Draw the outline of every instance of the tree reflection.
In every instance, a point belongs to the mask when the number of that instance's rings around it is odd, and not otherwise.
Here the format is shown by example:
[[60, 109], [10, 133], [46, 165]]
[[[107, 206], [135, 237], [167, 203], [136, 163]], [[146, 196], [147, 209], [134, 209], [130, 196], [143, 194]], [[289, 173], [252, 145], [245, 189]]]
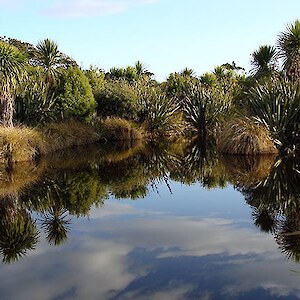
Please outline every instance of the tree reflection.
[[42, 228], [45, 230], [46, 234], [46, 238], [49, 244], [52, 245], [59, 245], [66, 241], [70, 223], [70, 219], [67, 218], [68, 214], [67, 210], [60, 208], [53, 207], [51, 210], [45, 213], [42, 222]]
[[8, 263], [13, 262], [18, 260], [22, 257], [30, 250], [34, 250], [38, 241], [39, 233], [36, 226], [36, 222], [32, 220], [30, 214], [24, 209], [20, 207], [17, 195], [11, 195], [1, 199], [0, 216], [1, 216], [0, 225], [0, 251], [3, 257], [3, 262]]
[[238, 187], [245, 196], [247, 202], [254, 210], [253, 214], [256, 225], [263, 231], [273, 233], [278, 244], [282, 252], [286, 254], [288, 258], [291, 258], [297, 262], [300, 262], [300, 173], [300, 161], [295, 158], [279, 158], [274, 164], [266, 178], [254, 184], [242, 185]]
[[[274, 161], [274, 156], [245, 157], [219, 155], [212, 138], [204, 145], [197, 139], [190, 141], [181, 141], [177, 143], [163, 143], [159, 145], [148, 144], [132, 149], [125, 145], [119, 152], [116, 148], [89, 148], [89, 155], [84, 151], [72, 151], [69, 156], [67, 152], [41, 160], [41, 166], [30, 166], [5, 175], [0, 171], [0, 193], [1, 202], [0, 213], [0, 250], [3, 255], [3, 261], [10, 262], [18, 259], [36, 247], [39, 234], [37, 224], [44, 230], [47, 243], [58, 246], [67, 240], [73, 216], [88, 216], [92, 206], [102, 206], [108, 197], [134, 199], [143, 198], [152, 190], [158, 191], [159, 183], [165, 183], [172, 193], [171, 180], [187, 184], [197, 183], [206, 189], [223, 188], [229, 183], [234, 184], [237, 189], [243, 193], [248, 204], [252, 207], [254, 224], [263, 232], [273, 234], [282, 251], [289, 257], [297, 261], [300, 259], [300, 180], [299, 161], [294, 158], [290, 159], [282, 158]], [[34, 220], [33, 216], [38, 215], [39, 223]]]

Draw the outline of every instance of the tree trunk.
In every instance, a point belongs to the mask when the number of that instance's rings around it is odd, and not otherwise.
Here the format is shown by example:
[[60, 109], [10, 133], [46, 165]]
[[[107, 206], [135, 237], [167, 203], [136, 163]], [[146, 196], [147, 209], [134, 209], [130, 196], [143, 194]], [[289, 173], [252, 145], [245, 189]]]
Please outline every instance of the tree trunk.
[[11, 94], [8, 91], [4, 90], [0, 95], [0, 118], [1, 118], [0, 122], [1, 122], [3, 126], [8, 127], [13, 127], [13, 98]]
[[205, 112], [205, 107], [201, 107], [200, 116], [197, 130], [198, 132], [198, 137], [201, 141], [205, 141], [206, 137], [206, 120], [205, 116], [206, 110]]

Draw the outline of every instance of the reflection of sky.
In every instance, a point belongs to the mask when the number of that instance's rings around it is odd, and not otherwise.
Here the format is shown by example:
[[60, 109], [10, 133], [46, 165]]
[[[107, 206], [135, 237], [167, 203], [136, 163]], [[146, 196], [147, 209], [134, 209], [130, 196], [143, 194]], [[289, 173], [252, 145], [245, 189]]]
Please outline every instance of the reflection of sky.
[[171, 194], [166, 184], [162, 183], [159, 187], [159, 194], [152, 190], [149, 197], [148, 197], [131, 204], [137, 208], [167, 212], [172, 214], [181, 215], [212, 216], [225, 216], [230, 218], [234, 217], [243, 218], [247, 218], [251, 212], [251, 209], [242, 201], [243, 197], [240, 193], [234, 190], [232, 186], [228, 186], [225, 193], [223, 189], [210, 189], [212, 190], [201, 189], [200, 184], [198, 183], [188, 186], [172, 181], [169, 183], [172, 193]]
[[148, 197], [139, 201], [121, 200], [108, 200], [102, 208], [92, 209], [89, 219], [72, 219], [72, 228], [68, 242], [59, 247], [48, 246], [42, 238], [37, 250], [19, 262], [11, 265], [2, 265], [0, 275], [0, 299], [11, 299], [38, 300], [49, 299], [57, 300], [66, 299], [183, 299], [292, 299], [300, 297], [299, 276], [290, 270], [300, 271], [300, 266], [286, 260], [279, 250], [272, 236], [258, 232], [251, 223], [251, 210], [245, 204], [241, 195], [230, 188], [222, 191], [217, 190], [208, 192], [200, 190], [200, 186], [182, 187], [182, 192], [177, 192], [179, 185], [171, 183], [174, 195], [170, 195], [165, 187], [159, 187], [160, 195], [153, 193]]

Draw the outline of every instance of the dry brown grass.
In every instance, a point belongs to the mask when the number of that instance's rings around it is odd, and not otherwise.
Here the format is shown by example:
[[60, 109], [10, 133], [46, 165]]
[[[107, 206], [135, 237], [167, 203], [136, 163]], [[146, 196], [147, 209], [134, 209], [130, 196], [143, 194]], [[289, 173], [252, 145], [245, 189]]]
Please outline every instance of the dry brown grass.
[[106, 140], [111, 141], [121, 141], [128, 140], [132, 141], [137, 140], [141, 140], [143, 136], [141, 129], [136, 128], [132, 123], [126, 120], [118, 118], [108, 118], [101, 121], [100, 121], [99, 125], [101, 133], [101, 134]]
[[240, 186], [254, 185], [263, 180], [268, 176], [276, 158], [276, 154], [270, 154], [268, 155], [253, 156], [237, 155], [224, 155], [220, 157], [221, 161], [225, 168], [226, 177], [235, 185]]
[[42, 177], [47, 166], [43, 163], [39, 163], [38, 165], [31, 161], [26, 162], [21, 162], [14, 166], [13, 170], [8, 172], [4, 165], [0, 165], [0, 199], [9, 196], [20, 194], [24, 189], [38, 181]]
[[47, 125], [41, 129], [42, 135], [46, 143], [46, 147], [41, 149], [41, 154], [45, 154], [53, 152], [59, 150], [67, 148], [95, 143], [99, 140], [99, 135], [90, 125], [74, 120], [70, 120], [70, 121], [58, 123], [51, 123]]
[[11, 165], [17, 162], [34, 160], [38, 154], [48, 154], [59, 150], [77, 146], [91, 144], [97, 142], [100, 137], [96, 130], [87, 124], [72, 120], [67, 122], [57, 123], [51, 123], [42, 128], [33, 128], [22, 126], [18, 126], [10, 128], [6, 127], [0, 127], [0, 163]]
[[41, 134], [38, 130], [27, 127], [19, 126], [10, 128], [8, 127], [0, 127], [0, 162], [4, 163], [9, 160], [13, 163], [17, 161], [26, 161], [31, 160], [38, 154], [39, 148], [43, 148], [43, 139]]
[[251, 155], [264, 154], [277, 153], [277, 150], [272, 139], [268, 130], [265, 126], [255, 123], [253, 119], [247, 118], [241, 119], [236, 119], [224, 125], [217, 139], [217, 146], [219, 151], [223, 153], [232, 154]]

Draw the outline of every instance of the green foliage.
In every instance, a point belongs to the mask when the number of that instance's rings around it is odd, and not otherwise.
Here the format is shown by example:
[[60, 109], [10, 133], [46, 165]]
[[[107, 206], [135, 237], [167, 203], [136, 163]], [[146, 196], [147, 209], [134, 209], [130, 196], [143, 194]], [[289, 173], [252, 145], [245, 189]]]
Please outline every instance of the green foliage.
[[94, 113], [96, 107], [96, 103], [93, 94], [92, 89], [89, 83], [89, 80], [79, 68], [70, 68], [64, 72], [61, 77], [60, 80], [59, 92], [57, 102], [55, 105], [55, 109], [59, 111], [64, 118], [75, 118], [89, 120]]
[[203, 138], [206, 133], [206, 129], [212, 130], [216, 127], [222, 116], [229, 111], [231, 103], [224, 97], [220, 97], [218, 93], [216, 93], [210, 88], [205, 87], [204, 85], [198, 82], [198, 83], [192, 86], [185, 92], [185, 96], [182, 103], [182, 109], [184, 113], [186, 119], [191, 128], [197, 131], [199, 136]]
[[43, 68], [44, 72], [44, 76], [45, 82], [49, 84], [51, 87], [55, 85], [56, 81], [59, 76], [61, 69], [66, 69], [70, 67], [77, 67], [77, 63], [72, 59], [68, 56], [58, 50], [58, 46], [56, 42], [49, 39], [45, 39], [38, 42], [36, 49], [33, 53], [30, 61], [33, 66], [39, 66]]
[[139, 76], [135, 67], [127, 66], [129, 67], [123, 68], [118, 68], [114, 67], [110, 69], [109, 73], [107, 75], [108, 78], [115, 80], [123, 79], [128, 81], [130, 81], [128, 82], [137, 80]]
[[283, 67], [287, 74], [293, 78], [300, 78], [300, 21], [297, 20], [293, 23], [288, 25], [284, 31], [279, 34], [277, 43], [279, 50], [279, 54], [283, 61]]
[[257, 87], [250, 89], [249, 94], [248, 92], [249, 102], [254, 115], [258, 121], [268, 126], [277, 146], [281, 152], [291, 152], [296, 146], [300, 144], [300, 139], [299, 135], [300, 129], [300, 88], [298, 84], [292, 83], [286, 79], [282, 79], [280, 80], [272, 80], [259, 85]]
[[95, 96], [97, 104], [97, 112], [98, 116], [103, 117], [111, 117], [113, 116], [122, 118], [135, 120], [137, 112], [138, 92], [134, 85], [129, 84], [127, 81], [120, 79], [122, 80], [109, 80], [105, 81], [103, 90], [102, 88]]
[[139, 61], [137, 61], [134, 66], [128, 66], [125, 68], [118, 68], [114, 67], [110, 69], [106, 76], [109, 79], [116, 80], [123, 79], [129, 82], [137, 81], [141, 79], [142, 78], [146, 78], [150, 79], [154, 74], [148, 71], [143, 63]]
[[184, 94], [187, 89], [197, 81], [197, 79], [191, 76], [191, 72], [187, 69], [188, 70], [184, 70], [180, 73], [171, 73], [168, 78], [166, 82], [162, 83], [162, 88], [169, 98], [175, 97], [180, 100], [184, 97]]
[[50, 208], [49, 212], [45, 213], [43, 217], [42, 226], [46, 233], [46, 238], [49, 244], [59, 245], [66, 241], [68, 237], [67, 236], [69, 228], [70, 220], [66, 218], [67, 214], [66, 210], [56, 209], [55, 207], [51, 209]]
[[244, 74], [244, 69], [240, 67], [236, 66], [234, 62], [231, 64], [227, 63], [216, 67], [212, 73], [205, 73], [200, 77], [200, 81], [206, 88], [210, 89], [211, 93], [216, 101], [226, 103], [229, 105], [227, 106], [235, 105], [235, 109], [240, 105], [243, 95], [243, 89], [245, 85], [246, 78]]
[[167, 97], [159, 88], [145, 87], [141, 92], [139, 98], [139, 111], [138, 115], [140, 123], [143, 123], [146, 130], [149, 133], [153, 136], [172, 136], [177, 134], [182, 131], [182, 123], [181, 116], [179, 112], [179, 105], [176, 99]]
[[200, 82], [205, 86], [212, 88], [216, 86], [217, 84], [217, 76], [213, 73], [211, 73], [207, 72], [203, 74], [200, 78]]
[[48, 85], [47, 85], [42, 82], [37, 80], [34, 83], [34, 78], [30, 78], [30, 79], [27, 83], [23, 85], [22, 92], [18, 94], [15, 100], [15, 112], [14, 116], [16, 120], [22, 123], [27, 124], [31, 124], [35, 125], [40, 123], [43, 124], [47, 122], [56, 120], [58, 116], [57, 112], [53, 109], [56, 101], [56, 97], [54, 93], [52, 93]]
[[4, 42], [0, 41], [0, 85], [3, 89], [7, 89], [12, 90], [21, 80], [24, 75], [25, 71], [26, 62], [24, 54], [20, 52], [17, 48]]
[[260, 46], [258, 50], [254, 51], [252, 54], [252, 58], [251, 62], [252, 68], [251, 72], [252, 76], [258, 78], [266, 76], [270, 76], [276, 70], [276, 66], [278, 57], [278, 54], [276, 50], [273, 46], [265, 45], [261, 46]]
[[1, 123], [5, 126], [13, 127], [13, 118], [14, 94], [18, 85], [24, 77], [25, 71], [26, 62], [25, 57], [17, 48], [4, 42], [0, 41], [0, 100], [0, 113]]
[[33, 46], [32, 44], [25, 42], [23, 42], [19, 40], [12, 38], [4, 38], [0, 37], [0, 40], [17, 48], [24, 55], [25, 55], [28, 60], [31, 58], [35, 50], [34, 44]]
[[103, 89], [104, 85], [105, 73], [100, 69], [96, 67], [91, 66], [88, 70], [85, 71], [85, 74], [88, 79], [92, 89], [94, 96], [95, 96]]
[[40, 66], [44, 69], [45, 79], [46, 82], [52, 85], [54, 84], [59, 73], [59, 69], [58, 68], [60, 64], [60, 53], [58, 49], [58, 45], [53, 41], [49, 39], [47, 39], [40, 41], [37, 45], [35, 55], [36, 61], [36, 65]]
[[0, 251], [3, 256], [3, 262], [8, 263], [19, 260], [23, 256], [30, 250], [34, 250], [39, 238], [39, 233], [36, 227], [35, 222], [31, 219], [30, 215], [25, 212], [19, 211], [16, 215], [12, 217], [7, 214], [1, 217], [0, 226]]

